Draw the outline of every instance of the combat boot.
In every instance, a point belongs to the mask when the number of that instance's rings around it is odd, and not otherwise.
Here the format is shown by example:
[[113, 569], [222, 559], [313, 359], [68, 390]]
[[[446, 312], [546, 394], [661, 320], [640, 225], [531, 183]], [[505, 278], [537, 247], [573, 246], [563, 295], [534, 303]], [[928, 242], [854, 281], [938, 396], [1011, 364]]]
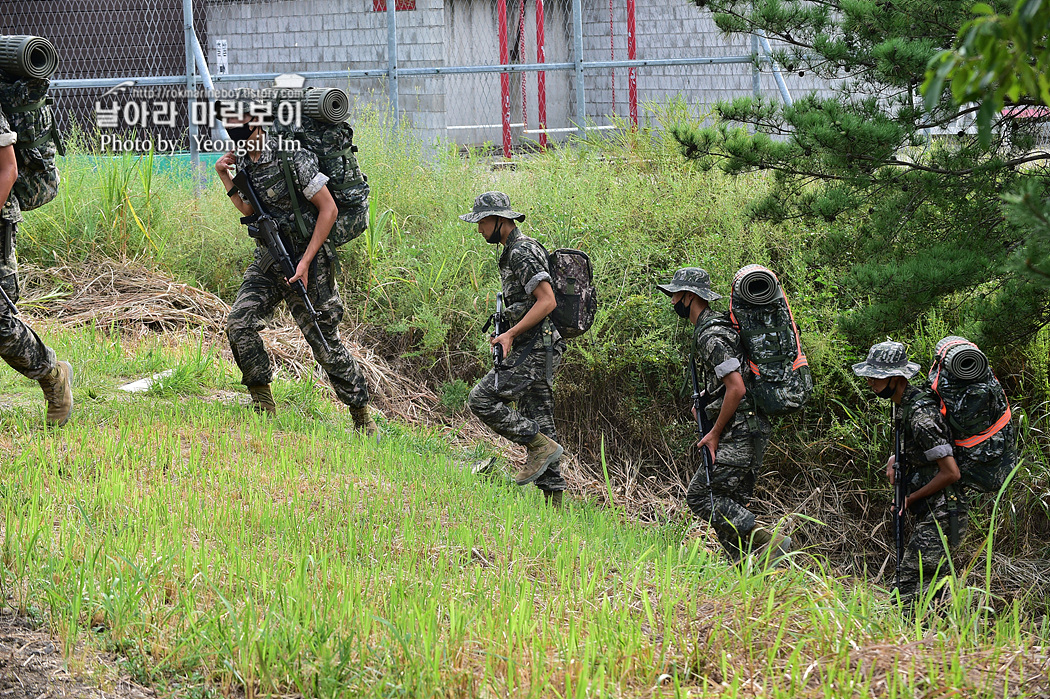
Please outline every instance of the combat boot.
[[750, 550], [759, 560], [762, 565], [774, 567], [778, 565], [784, 557], [790, 553], [792, 545], [791, 538], [781, 533], [779, 529], [774, 533], [761, 526], [757, 526], [752, 529], [750, 538], [751, 542]]
[[520, 487], [533, 482], [543, 474], [551, 464], [558, 460], [564, 453], [563, 447], [542, 433], [537, 432], [536, 436], [526, 445], [528, 451], [525, 465], [515, 475], [515, 481]]
[[58, 361], [48, 374], [41, 378], [39, 382], [47, 402], [46, 423], [52, 426], [60, 427], [66, 424], [70, 418], [73, 407], [73, 399], [71, 389], [73, 370], [71, 364], [66, 361]]
[[374, 420], [367, 405], [359, 407], [349, 407], [349, 411], [352, 417], [355, 428], [374, 440], [378, 443], [380, 438], [379, 429], [377, 424]]
[[252, 398], [252, 407], [257, 413], [275, 416], [277, 413], [277, 407], [268, 383], [263, 385], [248, 387], [249, 392]]
[[561, 509], [563, 504], [563, 491], [543, 491], [545, 503], [554, 509]]

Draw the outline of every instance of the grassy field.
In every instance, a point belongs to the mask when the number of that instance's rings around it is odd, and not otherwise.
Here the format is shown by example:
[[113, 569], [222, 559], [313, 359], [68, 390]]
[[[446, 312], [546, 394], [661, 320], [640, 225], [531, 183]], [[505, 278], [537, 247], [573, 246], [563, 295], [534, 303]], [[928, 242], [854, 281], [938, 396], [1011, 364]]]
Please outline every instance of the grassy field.
[[[578, 501], [561, 512], [546, 509], [537, 491], [472, 477], [439, 435], [385, 423], [386, 437], [378, 448], [348, 431], [348, 417], [320, 387], [294, 381], [278, 381], [281, 416], [270, 420], [248, 411], [236, 389], [237, 373], [201, 340], [151, 337], [134, 343], [99, 331], [68, 332], [42, 326], [49, 341], [76, 365], [77, 413], [67, 429], [45, 431], [38, 388], [9, 371], [0, 374], [0, 476], [3, 512], [2, 589], [6, 602], [50, 627], [74, 660], [98, 651], [113, 659], [110, 675], [96, 678], [104, 688], [120, 673], [179, 696], [582, 697], [615, 696], [1046, 696], [1050, 626], [1010, 608], [988, 615], [983, 590], [959, 588], [943, 615], [923, 608], [916, 620], [904, 620], [879, 587], [830, 574], [818, 551], [799, 552], [788, 567], [770, 572], [729, 567], [685, 521], [644, 526], [615, 509]], [[169, 381], [144, 395], [116, 391], [123, 379], [173, 368]]]
[[[593, 257], [603, 305], [592, 334], [572, 344], [557, 382], [559, 429], [588, 472], [587, 494], [564, 511], [547, 511], [536, 491], [471, 477], [441, 430], [405, 426], [391, 415], [379, 448], [360, 441], [327, 389], [306, 380], [276, 380], [280, 418], [264, 420], [247, 409], [238, 371], [221, 357], [224, 338], [151, 334], [144, 325], [68, 329], [42, 318], [34, 323], [76, 369], [77, 412], [68, 429], [46, 432], [39, 389], [7, 369], [0, 370], [0, 504], [3, 508], [3, 592], [6, 602], [55, 632], [75, 665], [96, 652], [113, 660], [101, 685], [127, 674], [167, 695], [434, 696], [1046, 696], [1050, 631], [1042, 589], [1050, 522], [1048, 333], [993, 356], [1019, 416], [1025, 465], [1003, 502], [974, 509], [974, 555], [962, 558], [949, 609], [904, 620], [884, 592], [886, 486], [874, 468], [888, 450], [887, 414], [848, 370], [866, 348], [851, 347], [834, 320], [865, 302], [840, 293], [840, 269], [812, 263], [825, 231], [750, 223], [740, 213], [767, 181], [757, 177], [730, 179], [684, 162], [662, 131], [641, 130], [531, 156], [496, 172], [479, 153], [429, 148], [404, 133], [392, 138], [381, 115], [364, 113], [355, 125], [361, 161], [373, 187], [371, 230], [343, 249], [343, 290], [358, 339], [437, 396], [451, 426], [462, 422], [465, 391], [488, 365], [481, 332], [498, 284], [493, 249], [457, 218], [482, 190], [502, 188], [528, 216], [524, 229], [550, 247], [580, 246]], [[782, 515], [824, 488], [795, 537], [804, 547], [784, 570], [732, 569], [682, 509], [679, 494], [692, 468], [683, 455], [694, 440], [687, 417], [681, 356], [686, 330], [651, 284], [684, 265], [702, 265], [722, 290], [735, 269], [751, 261], [777, 269], [789, 292], [818, 387], [805, 412], [777, 424], [759, 493], [766, 514]], [[27, 215], [19, 237], [19, 259], [37, 267], [26, 311], [43, 314], [77, 290], [46, 268], [64, 265], [90, 271], [102, 260], [191, 283], [231, 299], [252, 249], [212, 172], [201, 180], [145, 157], [97, 158], [83, 138], [62, 162], [63, 184], [58, 200]], [[903, 320], [899, 337], [924, 364], [939, 337], [966, 330], [967, 320], [946, 307], [924, 318]], [[169, 369], [175, 373], [147, 394], [125, 394], [118, 384]], [[681, 105], [670, 104], [660, 119], [685, 119]], [[981, 553], [994, 536], [994, 566]]]

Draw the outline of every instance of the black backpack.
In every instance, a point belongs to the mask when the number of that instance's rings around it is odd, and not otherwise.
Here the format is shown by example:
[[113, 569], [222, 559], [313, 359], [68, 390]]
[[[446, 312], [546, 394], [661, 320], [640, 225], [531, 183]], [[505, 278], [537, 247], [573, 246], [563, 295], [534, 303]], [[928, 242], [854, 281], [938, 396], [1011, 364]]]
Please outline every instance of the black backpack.
[[960, 336], [947, 336], [936, 345], [934, 360], [928, 375], [928, 387], [938, 403], [952, 433], [955, 458], [962, 475], [961, 482], [984, 492], [998, 492], [1016, 464], [1015, 434], [1009, 402], [1001, 385], [989, 366], [987, 358], [975, 344]]

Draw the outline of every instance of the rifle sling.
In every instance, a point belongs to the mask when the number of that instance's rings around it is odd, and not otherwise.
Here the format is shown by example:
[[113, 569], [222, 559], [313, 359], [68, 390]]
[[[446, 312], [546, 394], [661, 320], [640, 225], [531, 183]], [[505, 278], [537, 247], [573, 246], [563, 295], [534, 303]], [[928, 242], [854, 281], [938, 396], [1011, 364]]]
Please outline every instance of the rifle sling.
[[[284, 151], [278, 151], [278, 156], [281, 162], [281, 167], [288, 195], [292, 205], [295, 221], [303, 240], [309, 241], [311, 236], [302, 213], [302, 208], [300, 201], [301, 192], [294, 185], [289, 155]], [[341, 265], [338, 253], [330, 239], [326, 239], [321, 251], [326, 255], [330, 263], [331, 270], [330, 279], [330, 291], [334, 291], [337, 278], [341, 269]], [[315, 257], [313, 270], [317, 267]]]

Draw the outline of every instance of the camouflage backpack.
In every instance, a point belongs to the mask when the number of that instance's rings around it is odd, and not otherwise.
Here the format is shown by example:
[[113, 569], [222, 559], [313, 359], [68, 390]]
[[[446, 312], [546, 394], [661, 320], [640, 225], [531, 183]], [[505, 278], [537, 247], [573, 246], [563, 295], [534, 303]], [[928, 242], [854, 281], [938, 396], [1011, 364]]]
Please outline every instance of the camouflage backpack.
[[961, 482], [986, 492], [998, 492], [1016, 463], [1015, 436], [1010, 405], [1002, 387], [990, 368], [986, 357], [974, 343], [957, 336], [947, 336], [936, 345], [934, 361], [928, 376], [928, 387], [935, 397], [952, 433], [955, 458], [962, 475]]
[[775, 274], [761, 265], [749, 265], [738, 271], [733, 280], [729, 308], [729, 321], [740, 335], [751, 375], [749, 391], [754, 396], [756, 407], [766, 415], [784, 415], [799, 410], [808, 400], [814, 387], [808, 361], [801, 347], [800, 336], [787, 299]]
[[555, 309], [550, 315], [551, 320], [565, 339], [573, 339], [585, 333], [593, 324], [598, 306], [597, 292], [593, 282], [593, 273], [590, 258], [584, 252], [573, 249], [559, 249], [547, 255], [548, 267], [557, 304]]
[[58, 135], [51, 108], [53, 99], [48, 95], [50, 81], [46, 78], [18, 78], [0, 72], [0, 107], [18, 138], [14, 145], [18, 174], [12, 190], [22, 210], [32, 210], [53, 200], [57, 195], [60, 178], [55, 159], [56, 153], [64, 155], [65, 151]]
[[[369, 187], [366, 176], [359, 167], [356, 156], [358, 149], [353, 143], [353, 129], [346, 120], [331, 122], [302, 113], [298, 125], [275, 126], [274, 134], [298, 142], [302, 148], [315, 154], [318, 159], [319, 170], [330, 178], [326, 185], [337, 205], [339, 212], [327, 239], [337, 246], [341, 246], [359, 236], [367, 228]], [[292, 186], [293, 171], [289, 152], [279, 150], [278, 154], [282, 162], [282, 173], [290, 192], [301, 192], [301, 188]], [[302, 206], [313, 207], [311, 203], [294, 196], [292, 200], [297, 225], [307, 240], [310, 236], [301, 213]], [[306, 88], [307, 95], [317, 88]]]

